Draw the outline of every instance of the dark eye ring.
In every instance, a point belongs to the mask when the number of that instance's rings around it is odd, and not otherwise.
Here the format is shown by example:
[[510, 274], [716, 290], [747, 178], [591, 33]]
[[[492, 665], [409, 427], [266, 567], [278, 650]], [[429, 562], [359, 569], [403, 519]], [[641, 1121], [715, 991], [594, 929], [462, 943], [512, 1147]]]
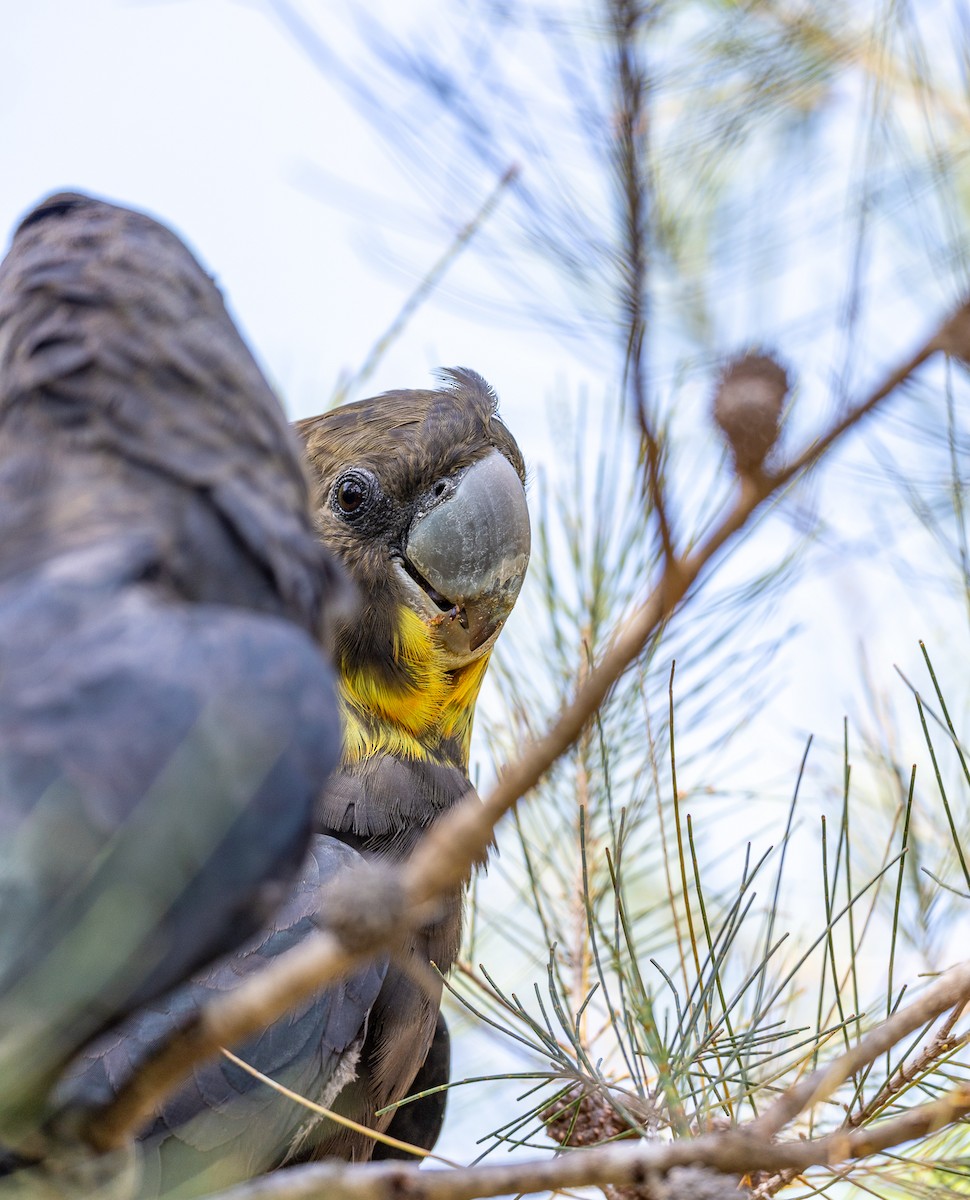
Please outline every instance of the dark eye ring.
[[376, 481], [370, 472], [357, 469], [343, 473], [336, 481], [331, 491], [331, 508], [340, 518], [353, 520], [362, 515], [369, 507], [377, 488]]

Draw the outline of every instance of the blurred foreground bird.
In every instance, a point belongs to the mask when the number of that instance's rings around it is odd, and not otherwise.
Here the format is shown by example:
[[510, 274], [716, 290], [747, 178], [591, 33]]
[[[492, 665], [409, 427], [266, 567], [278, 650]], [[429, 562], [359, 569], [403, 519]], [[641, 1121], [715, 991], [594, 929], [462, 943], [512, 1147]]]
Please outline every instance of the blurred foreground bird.
[[[313, 856], [290, 904], [248, 949], [197, 980], [175, 1006], [159, 1005], [107, 1039], [80, 1067], [71, 1087], [76, 1103], [103, 1099], [122, 1084], [149, 1048], [210, 992], [232, 986], [239, 976], [303, 936], [310, 927], [313, 891], [349, 858], [404, 859], [433, 821], [470, 791], [468, 756], [475, 703], [493, 645], [517, 597], [531, 545], [522, 461], [516, 442], [496, 415], [496, 398], [486, 383], [471, 371], [450, 371], [440, 391], [393, 391], [299, 423], [317, 488], [317, 523], [323, 543], [335, 553], [359, 588], [359, 605], [337, 622], [335, 642], [345, 740], [343, 761], [319, 804]], [[428, 963], [445, 973], [456, 959], [461, 935], [462, 892], [457, 888], [431, 922], [391, 956], [302, 1006], [235, 1052], [242, 1060], [304, 1097], [372, 1128], [430, 1149], [439, 1134], [444, 1110], [443, 1091], [378, 1117], [377, 1111], [411, 1093], [444, 1085], [448, 1078], [448, 1032], [439, 1014], [440, 984]], [[330, 1156], [366, 1161], [376, 1143], [282, 1096], [226, 1059], [204, 1067], [167, 1103], [143, 1138], [146, 1195], [200, 1195], [278, 1166]]]
[[51, 1083], [81, 1044], [252, 935], [285, 897], [307, 850], [313, 808], [339, 755], [340, 736], [332, 673], [318, 649], [328, 602], [346, 586], [314, 534], [298, 443], [209, 278], [177, 237], [150, 218], [82, 195], [50, 197], [24, 219], [0, 268], [0, 1143], [30, 1156]]

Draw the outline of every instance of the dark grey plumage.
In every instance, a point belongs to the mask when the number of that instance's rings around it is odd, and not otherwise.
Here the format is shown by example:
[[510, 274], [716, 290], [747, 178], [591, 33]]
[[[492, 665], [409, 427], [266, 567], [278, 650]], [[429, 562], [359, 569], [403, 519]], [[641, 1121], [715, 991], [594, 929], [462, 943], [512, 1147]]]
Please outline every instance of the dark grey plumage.
[[[309, 1110], [284, 1097], [230, 1061], [222, 1058], [198, 1068], [188, 1082], [164, 1104], [152, 1126], [142, 1133], [142, 1197], [200, 1195], [300, 1157], [322, 1121]], [[88, 1048], [60, 1092], [61, 1103], [87, 1107], [108, 1101], [155, 1045], [180, 1026], [212, 995], [232, 989], [244, 978], [302, 940], [315, 927], [321, 887], [358, 855], [336, 839], [317, 835], [290, 899], [265, 928], [243, 948], [212, 966], [203, 976], [144, 1010]], [[387, 963], [379, 961], [365, 967], [338, 986], [308, 1000], [235, 1051], [238, 1057], [298, 1094], [326, 1107], [354, 1076], [369, 1011], [384, 979]]]
[[[179, 1091], [166, 1101], [154, 1121], [140, 1136], [140, 1199], [197, 1195], [313, 1155], [315, 1144], [333, 1134], [333, 1124], [278, 1093], [226, 1058], [202, 1065]], [[230, 990], [301, 940], [316, 927], [321, 888], [358, 855], [333, 837], [314, 837], [311, 850], [288, 902], [254, 939], [233, 954], [214, 964], [199, 978], [144, 1009], [87, 1047], [59, 1089], [58, 1102], [66, 1107], [96, 1107], [112, 1099], [153, 1049], [179, 1028], [213, 995]], [[308, 1000], [235, 1051], [236, 1056], [304, 1098], [326, 1107], [347, 1105], [341, 1090], [354, 1086], [371, 1010], [388, 970], [382, 958], [340, 984]], [[391, 1137], [429, 1150], [435, 1144], [443, 1124], [447, 1092], [442, 1089], [398, 1109], [387, 1131]], [[434, 1041], [410, 1088], [413, 1094], [446, 1086], [449, 1080], [450, 1040], [446, 1023], [439, 1012]], [[375, 1158], [410, 1158], [406, 1153], [377, 1143]]]
[[300, 455], [278, 404], [226, 312], [216, 287], [177, 237], [149, 217], [81, 196], [53, 196], [25, 218], [0, 269], [0, 1142], [17, 1147], [43, 1117], [48, 1089], [64, 1063], [87, 1039], [248, 937], [279, 903], [306, 850], [313, 804], [337, 758], [340, 734], [330, 671], [317, 646], [328, 605], [345, 585], [312, 533]]

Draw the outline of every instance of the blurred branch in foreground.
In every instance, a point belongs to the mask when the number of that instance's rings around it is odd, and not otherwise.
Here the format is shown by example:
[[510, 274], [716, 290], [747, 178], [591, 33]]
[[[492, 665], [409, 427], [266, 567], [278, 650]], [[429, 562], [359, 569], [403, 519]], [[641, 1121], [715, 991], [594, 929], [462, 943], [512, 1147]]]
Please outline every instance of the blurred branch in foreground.
[[[392, 888], [384, 892], [384, 933], [364, 949], [350, 949], [358, 930], [325, 933], [281, 958], [274, 967], [202, 1012], [192, 1026], [161, 1050], [107, 1109], [92, 1119], [86, 1136], [101, 1150], [124, 1143], [166, 1093], [196, 1064], [271, 1022], [302, 996], [338, 978], [381, 948], [392, 945], [402, 930], [419, 927], [433, 910], [437, 898], [464, 878], [489, 845], [496, 822], [540, 780], [557, 758], [574, 743], [620, 676], [634, 663], [652, 634], [675, 610], [702, 574], [767, 499], [819, 462], [829, 448], [871, 412], [937, 350], [965, 351], [960, 336], [968, 314], [963, 308], [879, 386], [775, 473], [744, 476], [735, 502], [696, 552], [667, 563], [649, 598], [617, 632], [552, 727], [501, 773], [498, 783], [481, 803], [473, 796], [442, 819], [419, 844], [411, 860], [390, 879], [400, 899], [397, 905], [386, 903]], [[709, 1165], [731, 1170], [776, 1170], [872, 1152], [953, 1121], [970, 1107], [961, 1093], [888, 1122], [878, 1132], [868, 1129], [821, 1138], [816, 1143], [775, 1146], [754, 1135], [763, 1155], [755, 1162], [745, 1157], [751, 1150], [751, 1132], [714, 1136]], [[615, 1183], [643, 1181], [642, 1171], [701, 1161], [697, 1147], [709, 1145], [705, 1137], [674, 1146], [588, 1151], [597, 1156], [590, 1171], [620, 1168]], [[965, 1000], [969, 968], [962, 968], [927, 992], [930, 1006], [943, 994], [939, 1012]], [[544, 1164], [541, 1173], [559, 1166], [566, 1172], [557, 1184], [605, 1181], [605, 1176], [581, 1177], [578, 1165]], [[287, 1187], [285, 1172], [253, 1187]], [[851, 1054], [831, 1065], [829, 1078], [837, 1077]], [[860, 1062], [868, 1061], [868, 1040], [854, 1052]], [[537, 1176], [523, 1176], [514, 1189], [524, 1191]], [[497, 1191], [511, 1190], [506, 1173]], [[905, 1022], [887, 1024], [885, 1037]], [[811, 1101], [819, 1084], [817, 1080], [803, 1102]], [[355, 887], [351, 871], [346, 886]]]

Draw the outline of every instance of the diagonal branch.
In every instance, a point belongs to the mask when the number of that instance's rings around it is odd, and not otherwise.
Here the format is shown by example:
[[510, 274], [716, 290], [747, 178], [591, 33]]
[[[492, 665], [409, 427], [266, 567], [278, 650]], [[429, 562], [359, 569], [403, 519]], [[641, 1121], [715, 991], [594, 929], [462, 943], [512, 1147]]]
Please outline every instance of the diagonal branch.
[[908, 1086], [928, 1073], [931, 1067], [945, 1057], [949, 1057], [970, 1041], [970, 1031], [965, 1030], [959, 1035], [953, 1035], [953, 1028], [964, 1012], [965, 1005], [962, 1001], [951, 1013], [930, 1041], [912, 1061], [902, 1063], [862, 1108], [853, 1111], [846, 1117], [845, 1125], [850, 1128], [861, 1127], [873, 1119]]
[[[623, 673], [637, 660], [654, 632], [672, 615], [704, 572], [712, 568], [719, 554], [766, 500], [810, 469], [846, 433], [866, 417], [927, 358], [942, 347], [938, 334], [777, 474], [742, 478], [737, 499], [705, 541], [693, 552], [666, 562], [660, 580], [643, 605], [617, 630], [600, 659], [546, 733], [527, 746], [521, 756], [503, 769], [496, 784], [482, 802], [473, 793], [438, 821], [417, 846], [410, 860], [400, 869], [402, 904], [388, 941], [403, 929], [416, 929], [426, 922], [436, 901], [467, 878], [474, 864], [486, 854], [497, 821], [539, 782], [556, 760], [569, 750]], [[214, 1056], [222, 1046], [234, 1046], [268, 1025], [309, 994], [346, 976], [381, 947], [372, 945], [365, 952], [345, 946], [334, 933], [320, 933], [285, 954], [257, 976], [207, 1005], [189, 1026], [161, 1047], [108, 1106], [90, 1116], [85, 1137], [100, 1151], [121, 1146], [147, 1121], [160, 1101], [186, 1078], [194, 1066]]]

